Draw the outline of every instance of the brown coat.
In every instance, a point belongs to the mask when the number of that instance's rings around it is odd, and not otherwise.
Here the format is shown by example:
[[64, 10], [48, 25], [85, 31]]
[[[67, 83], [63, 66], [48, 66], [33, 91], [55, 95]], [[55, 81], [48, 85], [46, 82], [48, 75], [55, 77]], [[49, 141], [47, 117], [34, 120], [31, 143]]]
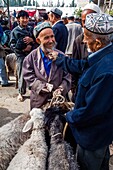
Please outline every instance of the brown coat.
[[[73, 58], [78, 59], [76, 60], [86, 59], [88, 55], [87, 47], [85, 43], [83, 42], [84, 36], [84, 34], [82, 33], [78, 36], [77, 37], [74, 42], [73, 46], [72, 57]], [[76, 91], [75, 89], [77, 88], [78, 81], [80, 76], [78, 73], [73, 76], [72, 77], [72, 85], [71, 90], [72, 88], [72, 93], [74, 93], [75, 95]]]
[[45, 70], [42, 58], [40, 52], [40, 47], [39, 47], [33, 51], [24, 59], [23, 66], [23, 72], [24, 78], [27, 83], [30, 88], [31, 86], [31, 96], [30, 94], [31, 109], [35, 107], [37, 108], [42, 106], [47, 103], [48, 99], [52, 97], [52, 93], [44, 92], [40, 91], [45, 87], [46, 82], [47, 83], [53, 84], [53, 91], [57, 89], [58, 87], [62, 85], [63, 89], [64, 89], [63, 93], [64, 97], [69, 90], [70, 90], [71, 84], [71, 79], [70, 75], [63, 71], [62, 68], [58, 68], [55, 64], [55, 62], [52, 62], [51, 67], [49, 78], [48, 78], [46, 73]]
[[76, 38], [74, 42], [73, 47], [72, 57], [78, 59], [78, 60], [82, 59], [86, 59], [88, 55], [87, 47], [85, 43], [83, 42], [84, 34], [83, 33], [81, 34]]

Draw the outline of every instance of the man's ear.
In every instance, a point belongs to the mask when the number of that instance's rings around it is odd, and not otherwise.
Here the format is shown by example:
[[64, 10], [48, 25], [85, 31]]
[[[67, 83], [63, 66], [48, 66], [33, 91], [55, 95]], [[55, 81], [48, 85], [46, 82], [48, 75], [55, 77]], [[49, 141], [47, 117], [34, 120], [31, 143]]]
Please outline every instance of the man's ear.
[[41, 42], [39, 38], [37, 36], [36, 41], [38, 44], [41, 44]]
[[96, 39], [96, 46], [98, 49], [102, 48], [102, 42], [98, 39]]

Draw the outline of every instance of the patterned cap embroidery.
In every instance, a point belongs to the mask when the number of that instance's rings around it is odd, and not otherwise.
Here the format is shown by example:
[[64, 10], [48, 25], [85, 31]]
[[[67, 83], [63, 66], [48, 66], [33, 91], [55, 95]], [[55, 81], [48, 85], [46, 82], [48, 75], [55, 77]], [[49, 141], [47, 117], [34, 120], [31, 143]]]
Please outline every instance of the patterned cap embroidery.
[[102, 13], [103, 14], [92, 13], [90, 15], [89, 13], [86, 17], [85, 26], [85, 28], [91, 32], [98, 34], [102, 34], [104, 35], [113, 33], [113, 17], [112, 17], [109, 15]]
[[33, 33], [35, 37], [36, 38], [43, 29], [49, 28], [53, 29], [52, 28], [49, 22], [41, 22], [34, 28]]

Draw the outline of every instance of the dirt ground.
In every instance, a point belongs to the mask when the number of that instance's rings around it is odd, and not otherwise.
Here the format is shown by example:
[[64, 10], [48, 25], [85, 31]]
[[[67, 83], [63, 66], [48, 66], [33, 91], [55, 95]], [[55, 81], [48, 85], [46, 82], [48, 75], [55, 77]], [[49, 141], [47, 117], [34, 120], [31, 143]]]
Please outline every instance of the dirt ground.
[[30, 102], [29, 95], [29, 91], [26, 92], [28, 93], [26, 93], [24, 102], [18, 102], [17, 99], [18, 91], [19, 90], [15, 89], [15, 81], [14, 77], [10, 77], [11, 81], [9, 81], [10, 85], [9, 87], [1, 87], [0, 85], [0, 127], [2, 126], [13, 119], [20, 115], [20, 114], [29, 112], [30, 108]]

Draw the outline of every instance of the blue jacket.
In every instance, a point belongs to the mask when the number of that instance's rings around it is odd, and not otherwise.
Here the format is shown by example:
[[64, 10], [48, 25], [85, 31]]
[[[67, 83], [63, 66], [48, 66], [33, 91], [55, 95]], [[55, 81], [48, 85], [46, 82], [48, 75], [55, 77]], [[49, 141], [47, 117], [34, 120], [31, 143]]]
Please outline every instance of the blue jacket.
[[65, 53], [66, 48], [67, 44], [68, 36], [68, 32], [67, 28], [63, 23], [63, 21], [59, 21], [52, 27], [54, 28], [52, 28], [54, 33], [56, 42], [57, 42], [56, 49], [57, 49]]
[[[22, 28], [19, 24], [18, 26], [14, 28], [11, 32], [10, 43], [10, 47], [12, 50], [13, 51], [14, 51], [18, 59], [18, 57], [26, 57], [30, 52], [31, 51], [27, 52], [23, 52], [23, 49], [19, 49], [17, 48], [17, 44], [20, 42], [18, 41], [27, 36], [28, 36], [34, 39], [33, 32], [33, 28], [29, 26], [25, 27], [27, 28]], [[31, 52], [34, 48], [34, 44], [32, 43], [29, 44], [33, 46], [32, 47]]]
[[75, 72], [82, 73], [82, 75], [79, 81], [78, 86], [78, 91], [75, 103], [75, 108], [71, 111], [66, 114], [66, 119], [70, 126], [72, 130], [74, 136], [78, 144], [82, 147], [88, 150], [95, 150], [105, 146], [107, 146], [112, 142], [113, 138], [113, 45], [110, 46], [103, 49], [91, 55], [93, 56], [87, 60], [78, 60], [69, 58], [65, 58], [61, 55], [57, 58], [56, 63], [58, 66], [62, 66], [64, 70], [74, 75]]

